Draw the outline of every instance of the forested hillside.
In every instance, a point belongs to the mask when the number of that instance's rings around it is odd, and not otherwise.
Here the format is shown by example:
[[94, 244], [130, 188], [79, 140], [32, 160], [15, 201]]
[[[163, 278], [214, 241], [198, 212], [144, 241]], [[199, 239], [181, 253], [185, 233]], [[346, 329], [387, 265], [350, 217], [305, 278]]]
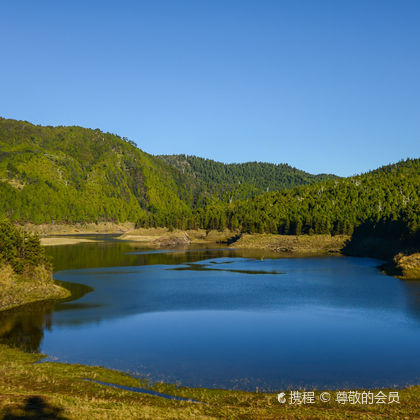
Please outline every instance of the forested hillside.
[[[181, 227], [200, 227], [208, 229], [220, 229], [227, 228], [249, 233], [311, 234], [315, 233], [346, 234], [351, 235], [356, 227], [367, 234], [372, 231], [384, 237], [399, 237], [411, 244], [420, 244], [419, 232], [420, 222], [420, 159], [409, 159], [395, 164], [386, 166], [365, 174], [348, 178], [330, 179], [313, 185], [297, 187], [279, 192], [261, 194], [250, 200], [241, 200], [230, 203], [216, 201], [202, 208], [196, 209], [189, 220], [174, 218], [169, 221], [171, 225]], [[143, 226], [163, 225], [156, 215], [146, 215], [146, 219], [141, 219], [139, 224]]]
[[420, 159], [413, 159], [386, 166], [362, 175], [346, 178], [324, 175], [314, 176], [286, 165], [252, 163], [227, 165], [206, 159], [183, 155], [155, 157], [143, 152], [128, 140], [109, 133], [78, 127], [42, 127], [25, 122], [0, 118], [0, 213], [14, 221], [49, 222], [135, 221], [139, 227], [161, 226], [182, 228], [229, 229], [244, 232], [295, 234], [327, 233], [336, 234], [351, 234], [355, 228], [389, 230], [412, 238], [419, 229]]
[[182, 212], [187, 211], [193, 199], [191, 189], [186, 189], [178, 171], [156, 158], [141, 151], [127, 140], [109, 133], [77, 127], [45, 127], [8, 119], [0, 119], [0, 211], [14, 221], [31, 221], [36, 223], [58, 221], [68, 222], [110, 220], [116, 221], [137, 220], [143, 213], [148, 212], [163, 214], [172, 211]]
[[52, 266], [49, 259], [45, 254], [45, 250], [41, 245], [38, 235], [23, 230], [17, 227], [9, 221], [0, 217], [0, 312], [26, 303], [47, 299], [62, 298], [69, 296], [69, 291], [55, 284], [52, 278]]
[[[250, 198], [267, 189], [274, 190], [313, 182], [319, 178], [285, 165], [259, 164], [226, 165], [199, 158], [189, 158], [193, 165], [187, 170], [178, 164], [173, 164], [172, 159], [157, 158], [138, 149], [133, 142], [110, 133], [78, 127], [63, 127], [39, 126], [22, 121], [0, 118], [0, 213], [15, 221], [30, 221], [35, 223], [54, 222], [114, 221], [118, 222], [142, 220], [152, 214], [162, 224], [167, 224], [174, 216], [177, 220], [190, 218], [192, 209], [205, 206], [217, 199], [227, 201], [239, 198]], [[204, 161], [203, 170], [198, 170]]]
[[327, 174], [313, 175], [303, 171], [294, 168], [287, 164], [277, 164], [258, 162], [253, 162], [226, 164], [209, 159], [185, 155], [160, 155], [158, 157], [173, 166], [179, 169], [182, 173], [192, 175], [210, 195], [224, 201], [229, 200], [253, 198], [255, 196], [263, 192], [270, 192], [282, 190], [302, 185], [313, 184], [322, 180], [336, 178], [336, 176]]

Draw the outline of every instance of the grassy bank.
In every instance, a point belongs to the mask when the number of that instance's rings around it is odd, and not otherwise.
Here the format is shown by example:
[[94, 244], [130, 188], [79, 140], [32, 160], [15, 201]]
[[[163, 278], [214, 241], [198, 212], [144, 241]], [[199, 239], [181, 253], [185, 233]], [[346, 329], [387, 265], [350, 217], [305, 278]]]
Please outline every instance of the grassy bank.
[[0, 418], [16, 419], [28, 417], [66, 419], [203, 419], [348, 419], [382, 419], [386, 418], [399, 419], [412, 419], [420, 417], [420, 386], [412, 387], [400, 391], [400, 404], [344, 405], [334, 401], [323, 403], [318, 400], [313, 404], [298, 405], [282, 404], [278, 402], [276, 394], [205, 389], [181, 388], [165, 384], [159, 384], [154, 387], [155, 391], [188, 398], [200, 402], [177, 401], [115, 388], [84, 380], [88, 379], [133, 387], [144, 387], [144, 383], [121, 372], [97, 367], [56, 363], [34, 363], [41, 359], [40, 355], [26, 353], [0, 345]]
[[71, 245], [81, 243], [85, 243], [94, 242], [93, 240], [87, 239], [80, 237], [67, 237], [63, 236], [65, 237], [46, 237], [40, 238], [40, 241], [41, 245], [46, 246], [67, 245]]
[[[380, 267], [386, 274], [406, 280], [420, 280], [420, 253], [411, 251], [401, 252], [402, 247], [399, 239], [379, 238], [374, 236], [358, 237], [343, 235], [318, 234], [308, 235], [246, 234], [228, 230], [221, 231], [215, 230], [206, 231], [202, 229], [190, 230], [185, 230], [162, 228], [143, 228], [135, 229], [129, 224], [100, 223], [98, 224], [74, 225], [41, 225], [35, 228], [34, 225], [26, 225], [33, 231], [41, 232], [45, 236], [40, 239], [43, 246], [60, 245], [68, 245], [92, 240], [76, 236], [91, 233], [120, 233], [117, 239], [132, 242], [150, 248], [172, 248], [221, 243], [228, 244], [233, 248], [263, 250], [290, 256], [337, 255], [341, 254], [365, 257], [367, 256], [389, 261]], [[68, 234], [74, 237], [53, 237], [58, 234]]]
[[22, 226], [25, 231], [36, 233], [41, 237], [59, 235], [95, 234], [121, 234], [130, 230], [134, 229], [135, 224], [130, 222], [123, 223], [105, 222], [99, 222], [97, 223], [45, 223], [39, 224], [27, 223]]
[[[385, 273], [406, 280], [420, 279], [420, 258], [418, 252], [401, 252], [402, 246], [398, 239], [380, 238], [373, 236], [356, 236], [320, 234], [308, 235], [247, 234], [231, 231], [226, 229], [222, 231], [214, 230], [207, 231], [203, 229], [185, 230], [162, 228], [144, 228], [134, 229], [134, 225], [130, 223], [119, 224], [109, 223], [74, 224], [70, 225], [62, 224], [25, 225], [25, 228], [42, 235], [41, 242], [42, 246], [61, 245], [67, 245], [92, 241], [81, 236], [85, 234], [94, 234], [119, 233], [118, 239], [133, 242], [151, 248], [170, 248], [221, 243], [226, 243], [235, 248], [264, 250], [289, 256], [306, 256], [343, 254], [358, 256], [367, 256], [389, 261], [381, 267]], [[57, 237], [53, 235], [72, 235], [72, 237]]]
[[403, 253], [399, 253], [394, 257], [392, 262], [387, 263], [381, 266], [381, 268], [386, 274], [394, 276], [404, 280], [420, 280], [420, 254], [419, 252], [406, 255]]
[[399, 254], [394, 257], [394, 262], [396, 266], [400, 271], [399, 277], [403, 279], [411, 280], [412, 279], [420, 280], [420, 253], [414, 253], [409, 255]]
[[158, 248], [184, 246], [196, 244], [225, 243], [238, 234], [228, 230], [221, 231], [213, 230], [207, 231], [202, 229], [192, 230], [186, 230], [186, 231], [177, 229], [171, 230], [167, 228], [141, 228], [128, 231], [117, 238], [123, 240], [136, 242], [143, 245]]
[[55, 284], [52, 275], [52, 267], [48, 258], [46, 257], [44, 248], [40, 244], [39, 236], [35, 233], [26, 231], [16, 226], [6, 219], [0, 217], [0, 311], [8, 309], [28, 303], [43, 300], [62, 298], [66, 297], [70, 295], [69, 291]]
[[55, 284], [52, 278], [51, 271], [44, 266], [40, 266], [34, 267], [27, 271], [21, 274], [17, 274], [9, 265], [2, 265], [0, 268], [0, 311], [8, 309], [25, 304], [37, 301], [52, 299], [58, 299], [67, 297], [71, 294], [68, 290]]
[[[258, 234], [244, 234], [226, 229], [222, 231], [198, 229], [194, 230], [185, 230], [162, 228], [140, 228], [126, 230], [117, 238], [121, 240], [135, 242], [146, 247], [158, 248], [208, 244], [226, 243], [235, 248], [267, 250], [280, 253], [290, 253], [302, 255], [339, 254], [345, 243], [351, 237], [344, 235], [302, 235], [298, 236], [290, 235]], [[85, 239], [45, 237], [40, 239], [43, 245], [69, 244], [89, 240]], [[91, 228], [79, 226], [78, 231], [68, 228], [68, 234], [75, 234], [94, 233]], [[120, 225], [120, 233], [125, 227]]]
[[303, 255], [335, 254], [340, 252], [346, 241], [350, 239], [350, 236], [340, 235], [333, 236], [329, 235], [302, 235], [298, 236], [286, 235], [260, 234], [243, 234], [230, 246], [237, 248], [264, 249], [281, 253], [289, 253]]

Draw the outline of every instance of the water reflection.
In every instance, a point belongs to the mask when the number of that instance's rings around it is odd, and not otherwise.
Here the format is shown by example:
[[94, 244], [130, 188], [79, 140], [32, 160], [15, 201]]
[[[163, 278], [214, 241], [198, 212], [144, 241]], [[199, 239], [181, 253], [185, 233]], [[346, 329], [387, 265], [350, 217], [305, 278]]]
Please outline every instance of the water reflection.
[[64, 303], [66, 303], [65, 310], [78, 309], [86, 306], [82, 304], [66, 302], [76, 301], [81, 298], [86, 294], [93, 291], [91, 287], [81, 284], [56, 281], [62, 286], [70, 290], [72, 294], [71, 297], [62, 300], [58, 303], [54, 301], [48, 301], [32, 303], [6, 311], [0, 311], [0, 343], [29, 352], [39, 352], [44, 334], [44, 330], [51, 330], [53, 323], [53, 313], [61, 310]]
[[288, 386], [365, 386], [414, 383], [420, 380], [420, 362], [417, 352], [420, 342], [420, 282], [405, 282], [384, 275], [375, 267], [381, 262], [371, 259], [341, 257], [273, 259], [273, 254], [224, 248], [154, 251], [142, 249], [136, 244], [108, 240], [102, 243], [87, 243], [47, 248], [55, 261], [55, 277], [72, 287], [73, 297], [63, 302], [35, 304], [0, 314], [0, 341], [28, 351], [42, 351], [63, 361], [99, 364], [142, 374], [149, 373], [153, 379], [162, 379], [192, 385], [253, 389], [257, 386], [267, 389]]
[[240, 257], [259, 258], [278, 257], [278, 254], [269, 251], [257, 250], [239, 250], [227, 248], [221, 248], [195, 247], [191, 249], [165, 250], [153, 250], [147, 249], [134, 242], [128, 242], [107, 240], [99, 243], [83, 243], [75, 245], [66, 245], [46, 248], [47, 252], [52, 258], [54, 262], [54, 271], [88, 268], [103, 267], [138, 266], [143, 265], [166, 265], [180, 264], [220, 257]]
[[404, 290], [404, 294], [406, 302], [406, 308], [407, 312], [414, 318], [420, 321], [420, 281], [416, 280], [409, 281], [405, 281], [401, 282]]
[[45, 329], [51, 329], [52, 323], [52, 312], [55, 305], [50, 302], [45, 303], [29, 304], [23, 307], [5, 312], [0, 312], [0, 342], [27, 352], [38, 352], [43, 338]]

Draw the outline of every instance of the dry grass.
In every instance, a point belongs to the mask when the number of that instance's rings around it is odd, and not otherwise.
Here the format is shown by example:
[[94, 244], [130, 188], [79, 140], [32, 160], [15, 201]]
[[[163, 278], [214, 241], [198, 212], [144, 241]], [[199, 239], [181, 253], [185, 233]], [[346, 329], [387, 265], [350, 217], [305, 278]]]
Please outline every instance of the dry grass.
[[119, 239], [128, 241], [139, 242], [145, 245], [158, 248], [167, 247], [183, 246], [193, 244], [200, 244], [225, 242], [231, 237], [235, 235], [230, 230], [218, 231], [214, 230], [207, 232], [201, 229], [193, 230], [185, 230], [187, 231], [176, 229], [171, 231], [166, 228], [141, 228], [139, 229], [131, 230], [125, 233], [118, 238]]
[[292, 253], [302, 255], [339, 253], [346, 241], [350, 239], [350, 236], [340, 235], [333, 236], [329, 235], [302, 235], [298, 236], [266, 234], [244, 234], [235, 242], [230, 246], [237, 248], [245, 248], [264, 249], [277, 252]]
[[30, 223], [26, 223], [23, 227], [25, 230], [38, 233], [41, 236], [65, 235], [86, 234], [108, 234], [115, 233], [113, 234], [122, 233], [134, 229], [134, 223], [128, 222], [124, 223], [102, 222], [97, 223], [80, 223], [66, 224], [62, 223], [40, 224], [38, 225]]
[[67, 245], [71, 245], [79, 243], [94, 242], [94, 241], [88, 239], [82, 238], [77, 238], [57, 237], [42, 237], [44, 238], [40, 238], [40, 241], [41, 245], [46, 246]]
[[324, 404], [318, 401], [314, 404], [300, 405], [280, 404], [274, 394], [192, 388], [178, 388], [172, 385], [162, 384], [156, 385], [155, 389], [161, 392], [191, 398], [202, 403], [169, 400], [159, 397], [136, 393], [105, 386], [83, 380], [85, 378], [128, 386], [140, 387], [146, 385], [139, 380], [117, 371], [96, 367], [55, 363], [33, 363], [41, 359], [39, 355], [26, 353], [0, 345], [0, 418], [24, 418], [35, 413], [40, 418], [95, 419], [336, 419], [413, 419], [420, 418], [420, 386], [408, 388], [400, 391], [400, 404], [348, 405], [341, 405], [333, 401]]
[[12, 308], [24, 304], [32, 302], [50, 299], [58, 299], [67, 297], [71, 294], [69, 291], [55, 284], [51, 276], [51, 272], [43, 266], [34, 267], [28, 272], [26, 272], [21, 275], [17, 275], [9, 265], [0, 266], [0, 311]]
[[401, 271], [402, 274], [399, 277], [403, 279], [416, 280], [420, 280], [420, 253], [414, 253], [410, 255], [405, 255], [400, 253], [394, 257], [394, 262], [397, 269]]

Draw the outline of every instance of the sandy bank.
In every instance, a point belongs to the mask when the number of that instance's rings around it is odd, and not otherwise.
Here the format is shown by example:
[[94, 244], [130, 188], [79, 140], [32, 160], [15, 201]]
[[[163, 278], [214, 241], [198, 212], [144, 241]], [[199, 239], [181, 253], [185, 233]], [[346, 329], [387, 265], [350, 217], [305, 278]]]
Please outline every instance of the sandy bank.
[[225, 242], [235, 234], [227, 230], [222, 232], [216, 231], [194, 230], [190, 230], [184, 231], [176, 229], [172, 231], [166, 228], [144, 228], [140, 229], [131, 230], [118, 237], [118, 239], [123, 240], [136, 242], [144, 244], [144, 245], [158, 248], [167, 247], [187, 246], [193, 244], [220, 243]]
[[95, 242], [95, 241], [83, 238], [79, 238], [53, 237], [43, 237], [41, 238], [40, 239], [41, 245], [46, 246], [66, 245], [70, 245], [79, 243], [90, 242]]
[[64, 224], [59, 224], [57, 223], [36, 225], [31, 223], [28, 223], [22, 226], [25, 230], [38, 233], [41, 237], [46, 236], [62, 235], [93, 234], [120, 234], [134, 229], [135, 224], [130, 222], [123, 223], [103, 222], [98, 223], [86, 223]]

